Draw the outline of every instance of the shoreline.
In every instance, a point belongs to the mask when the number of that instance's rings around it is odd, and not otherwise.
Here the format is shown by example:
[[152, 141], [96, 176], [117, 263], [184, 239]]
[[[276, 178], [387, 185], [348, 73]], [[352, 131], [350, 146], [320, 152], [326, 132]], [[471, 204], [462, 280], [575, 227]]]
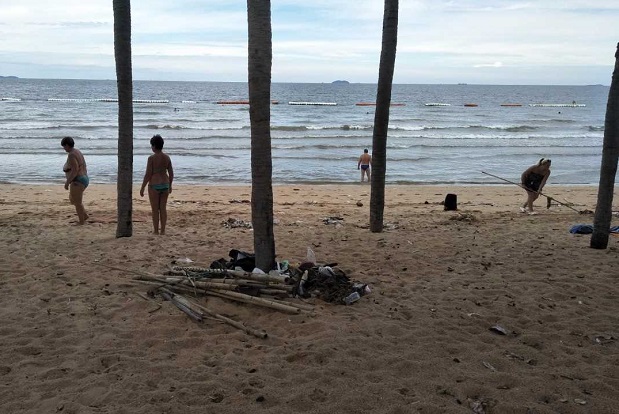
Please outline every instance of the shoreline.
[[[440, 187], [487, 187], [518, 186], [514, 184], [499, 182], [488, 183], [472, 182], [434, 182], [430, 183], [424, 182], [397, 182], [393, 183], [386, 183], [384, 187], [414, 186], [429, 187], [433, 186]], [[346, 186], [364, 185], [369, 187], [369, 183], [365, 182], [353, 181], [332, 182], [324, 181], [298, 181], [292, 182], [272, 183], [273, 187], [308, 186]], [[185, 186], [224, 187], [251, 187], [251, 182], [218, 182], [214, 183], [192, 182], [181, 182], [175, 181], [174, 186]], [[63, 179], [58, 179], [58, 181], [45, 181], [37, 182], [29, 181], [25, 182], [7, 181], [0, 180], [0, 185], [42, 186], [56, 186], [65, 184]], [[600, 183], [548, 183], [546, 187], [558, 187], [562, 188], [577, 187], [598, 187]], [[116, 186], [116, 182], [100, 182], [91, 180], [89, 185], [106, 186]], [[141, 180], [139, 181], [134, 181], [134, 186], [141, 186]], [[615, 185], [616, 190], [619, 189], [619, 180]]]
[[[427, 185], [391, 184], [385, 186], [385, 221], [390, 207], [406, 205], [423, 210], [424, 205], [441, 206], [447, 194], [456, 194], [459, 210], [474, 209], [481, 212], [510, 211], [517, 212], [526, 199], [526, 191], [514, 184], [500, 184], [468, 185], [459, 186], [449, 185]], [[362, 203], [369, 212], [369, 208], [371, 188], [370, 184], [357, 182], [344, 185], [334, 184], [291, 184], [273, 185], [274, 201], [274, 210], [290, 203], [306, 203], [312, 200], [325, 199], [322, 203], [340, 205]], [[209, 193], [218, 198], [227, 198], [231, 201], [242, 198], [249, 204], [252, 189], [251, 185], [224, 185], [178, 184], [174, 183], [173, 190], [168, 199], [168, 206], [174, 207], [174, 203], [184, 203], [189, 199], [199, 199]], [[571, 205], [578, 210], [595, 211], [599, 187], [587, 185], [549, 185], [544, 190], [545, 195], [553, 198], [552, 207], [549, 212], [567, 212], [572, 211], [558, 203]], [[25, 185], [0, 183], [0, 203], [8, 198], [16, 198], [27, 204], [41, 200], [46, 204], [68, 205], [68, 193], [61, 185], [33, 184]], [[84, 205], [99, 209], [109, 200], [116, 199], [117, 189], [115, 184], [95, 184], [89, 185], [84, 194]], [[150, 213], [148, 197], [139, 197], [139, 185], [134, 185], [132, 193], [134, 208], [145, 213]], [[546, 197], [541, 195], [533, 205], [539, 211], [546, 211]], [[613, 211], [619, 211], [619, 197], [615, 195], [613, 202]], [[115, 204], [112, 211], [116, 211]]]

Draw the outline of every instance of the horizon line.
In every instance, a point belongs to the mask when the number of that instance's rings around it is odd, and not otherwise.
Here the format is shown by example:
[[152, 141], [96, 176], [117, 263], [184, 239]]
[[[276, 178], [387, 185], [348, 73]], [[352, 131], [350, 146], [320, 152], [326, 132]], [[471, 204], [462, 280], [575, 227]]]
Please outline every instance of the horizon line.
[[[505, 83], [494, 84], [490, 83], [448, 82], [436, 83], [402, 83], [394, 82], [393, 85], [444, 85], [467, 86], [597, 86], [608, 87], [611, 85], [597, 84], [547, 84], [535, 83], [527, 84]], [[337, 79], [332, 81], [314, 82], [278, 81], [271, 81], [271, 84], [335, 84], [343, 87], [347, 84], [356, 85], [377, 85], [377, 82], [353, 82], [340, 79]], [[27, 80], [65, 80], [88, 81], [116, 81], [116, 78], [108, 78], [104, 79], [100, 78], [41, 78], [21, 77], [14, 75], [0, 75], [0, 79], [18, 80], [22, 79]], [[221, 81], [199, 80], [167, 80], [145, 79], [133, 79], [133, 82], [177, 82], [200, 83], [248, 83], [248, 81]]]

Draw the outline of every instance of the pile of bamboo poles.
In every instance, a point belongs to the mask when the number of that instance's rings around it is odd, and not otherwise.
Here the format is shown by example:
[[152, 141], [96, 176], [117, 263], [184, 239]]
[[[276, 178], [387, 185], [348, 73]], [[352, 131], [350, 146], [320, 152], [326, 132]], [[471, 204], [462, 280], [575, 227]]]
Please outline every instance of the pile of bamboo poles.
[[[153, 285], [149, 292], [150, 297], [158, 294], [172, 303], [196, 322], [201, 322], [206, 315], [213, 317], [257, 337], [266, 338], [268, 334], [262, 330], [257, 330], [219, 314], [197, 303], [195, 299], [201, 295], [213, 296], [235, 301], [269, 308], [288, 313], [295, 314], [313, 311], [313, 307], [307, 304], [287, 302], [283, 299], [291, 297], [294, 287], [287, 276], [278, 274], [267, 274], [246, 272], [237, 270], [174, 266], [169, 270], [168, 275], [154, 275], [143, 272], [132, 272], [138, 275], [133, 279], [138, 282]], [[241, 291], [249, 291], [261, 297], [243, 293]], [[189, 299], [190, 294], [194, 299]]]

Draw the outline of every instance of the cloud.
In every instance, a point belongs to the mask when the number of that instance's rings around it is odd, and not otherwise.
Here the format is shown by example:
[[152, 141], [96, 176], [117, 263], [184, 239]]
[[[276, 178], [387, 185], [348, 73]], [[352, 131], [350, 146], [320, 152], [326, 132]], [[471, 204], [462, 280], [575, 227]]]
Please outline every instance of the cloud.
[[498, 68], [503, 67], [503, 63], [501, 62], [493, 62], [495, 63], [485, 64], [478, 64], [473, 66], [476, 68], [480, 68], [489, 67]]
[[[501, 76], [537, 83], [554, 78], [556, 82], [574, 82], [577, 74], [582, 75], [582, 84], [608, 83], [614, 62], [619, 4], [614, 0], [597, 0], [593, 6], [589, 0], [526, 0], [409, 0], [400, 3], [398, 46], [394, 81], [402, 83], [447, 82], [474, 82], [475, 68], [501, 68], [501, 71], [485, 71], [484, 83], [511, 82]], [[160, 79], [246, 80], [247, 29], [246, 1], [210, 0], [206, 2], [191, 0], [150, 0], [132, 4], [132, 41], [135, 73]], [[273, 81], [328, 81], [334, 78], [346, 78], [354, 82], [376, 82], [381, 45], [383, 2], [374, 0], [315, 0], [308, 2], [293, 0], [272, 1], [273, 53]], [[65, 0], [58, 2], [36, 0], [0, 1], [0, 71], [17, 75], [37, 73], [37, 77], [75, 77], [77, 72], [81, 76], [93, 67], [102, 68], [92, 74], [98, 76], [104, 71], [114, 74], [112, 1], [106, 0]], [[570, 72], [568, 67], [581, 69]]]

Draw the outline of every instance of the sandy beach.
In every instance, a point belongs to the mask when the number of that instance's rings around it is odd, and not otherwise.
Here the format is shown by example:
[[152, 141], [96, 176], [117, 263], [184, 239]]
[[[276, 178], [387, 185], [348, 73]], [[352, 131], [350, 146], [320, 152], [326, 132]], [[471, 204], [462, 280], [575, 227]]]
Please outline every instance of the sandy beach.
[[[134, 191], [134, 237], [116, 240], [116, 186], [92, 184], [83, 196], [90, 219], [85, 226], [75, 226], [76, 215], [62, 186], [0, 185], [0, 413], [390, 413], [614, 413], [619, 399], [619, 236], [612, 234], [608, 250], [589, 249], [590, 236], [569, 234], [572, 224], [591, 224], [594, 217], [554, 204], [547, 210], [545, 199], [536, 201], [537, 216], [519, 213], [526, 194], [516, 186], [387, 186], [384, 233], [372, 233], [368, 230], [370, 185], [275, 186], [275, 229], [277, 258], [295, 263], [303, 261], [310, 246], [320, 264], [336, 262], [352, 279], [369, 284], [372, 291], [351, 306], [335, 305], [309, 298], [315, 312], [294, 315], [214, 297], [198, 298], [205, 306], [269, 334], [262, 340], [211, 318], [197, 324], [163, 298], [144, 299], [148, 287], [133, 280], [137, 272], [162, 274], [173, 261], [188, 258], [202, 267], [227, 256], [230, 248], [253, 252], [252, 230], [223, 226], [228, 219], [251, 221], [250, 186], [210, 187], [177, 185], [169, 199], [167, 235], [152, 236], [149, 201]], [[545, 191], [557, 199], [570, 201], [577, 210], [595, 210], [597, 188], [548, 185]], [[448, 192], [457, 194], [459, 211], [444, 211], [441, 203]], [[339, 224], [325, 224], [327, 217], [340, 217]], [[619, 211], [617, 191], [613, 211]]]

